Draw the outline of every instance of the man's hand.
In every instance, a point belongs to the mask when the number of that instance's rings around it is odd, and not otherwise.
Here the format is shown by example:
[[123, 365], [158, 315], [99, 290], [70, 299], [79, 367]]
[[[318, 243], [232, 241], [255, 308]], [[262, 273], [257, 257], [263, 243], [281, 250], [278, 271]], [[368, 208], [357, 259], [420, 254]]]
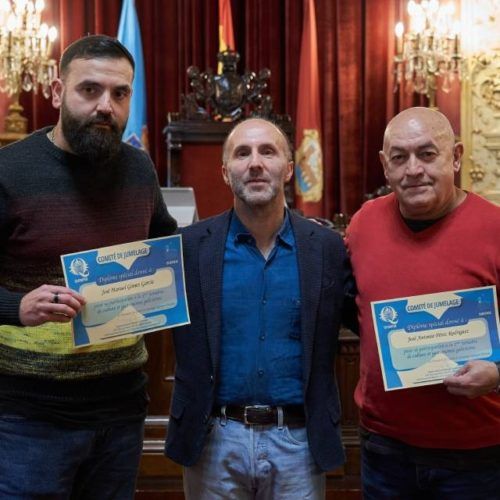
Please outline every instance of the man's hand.
[[77, 315], [85, 303], [85, 299], [81, 295], [70, 289], [65, 287], [45, 284], [34, 290], [26, 294], [21, 300], [19, 312], [20, 322], [25, 326], [36, 326], [48, 322], [68, 322]]
[[445, 378], [443, 382], [451, 394], [466, 396], [469, 398], [473, 398], [484, 395], [496, 389], [499, 383], [500, 374], [496, 364], [492, 362], [480, 360], [474, 360], [467, 363], [453, 374]]

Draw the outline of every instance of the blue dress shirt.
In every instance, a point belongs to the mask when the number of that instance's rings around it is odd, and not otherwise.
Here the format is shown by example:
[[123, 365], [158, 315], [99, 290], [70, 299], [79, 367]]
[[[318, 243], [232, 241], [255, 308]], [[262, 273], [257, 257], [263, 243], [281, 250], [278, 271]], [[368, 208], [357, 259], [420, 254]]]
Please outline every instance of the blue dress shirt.
[[300, 291], [296, 244], [288, 213], [276, 239], [276, 244], [266, 260], [258, 249], [254, 238], [233, 212], [226, 242], [224, 258], [222, 300], [222, 322], [219, 379], [217, 401], [218, 405], [231, 404], [264, 404], [279, 405], [303, 403], [302, 352], [300, 321]]

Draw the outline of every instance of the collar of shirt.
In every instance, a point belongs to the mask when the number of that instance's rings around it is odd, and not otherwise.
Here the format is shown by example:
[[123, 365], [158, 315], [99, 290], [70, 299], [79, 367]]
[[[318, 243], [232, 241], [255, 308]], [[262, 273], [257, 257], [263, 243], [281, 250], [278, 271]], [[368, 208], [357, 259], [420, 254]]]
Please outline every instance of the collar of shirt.
[[[253, 242], [255, 241], [253, 236], [243, 224], [233, 210], [228, 236], [235, 244]], [[276, 236], [276, 241], [278, 244], [282, 244], [290, 248], [294, 247], [294, 238], [291, 225], [289, 211], [285, 209], [284, 219], [283, 223]]]

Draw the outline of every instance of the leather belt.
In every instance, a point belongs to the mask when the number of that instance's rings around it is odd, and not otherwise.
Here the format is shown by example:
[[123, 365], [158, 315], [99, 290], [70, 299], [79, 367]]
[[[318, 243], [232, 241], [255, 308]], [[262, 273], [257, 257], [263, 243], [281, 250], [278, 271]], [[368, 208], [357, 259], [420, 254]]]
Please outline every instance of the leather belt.
[[279, 406], [257, 405], [246, 406], [240, 405], [228, 405], [215, 408], [213, 414], [219, 417], [238, 421], [248, 425], [280, 425], [280, 412], [282, 416], [282, 424], [289, 425], [305, 425], [305, 415], [303, 405], [291, 405]]

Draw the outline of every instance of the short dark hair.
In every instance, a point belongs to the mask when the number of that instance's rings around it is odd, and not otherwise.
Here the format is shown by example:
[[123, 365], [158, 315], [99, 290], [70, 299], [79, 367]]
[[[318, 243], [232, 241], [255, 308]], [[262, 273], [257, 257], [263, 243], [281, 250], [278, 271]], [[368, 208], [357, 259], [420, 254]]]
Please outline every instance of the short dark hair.
[[111, 58], [112, 59], [126, 58], [130, 63], [134, 71], [135, 63], [133, 57], [124, 45], [119, 42], [116, 38], [104, 35], [89, 35], [75, 41], [66, 48], [63, 53], [60, 62], [60, 73], [63, 77], [70, 63], [75, 59]]

